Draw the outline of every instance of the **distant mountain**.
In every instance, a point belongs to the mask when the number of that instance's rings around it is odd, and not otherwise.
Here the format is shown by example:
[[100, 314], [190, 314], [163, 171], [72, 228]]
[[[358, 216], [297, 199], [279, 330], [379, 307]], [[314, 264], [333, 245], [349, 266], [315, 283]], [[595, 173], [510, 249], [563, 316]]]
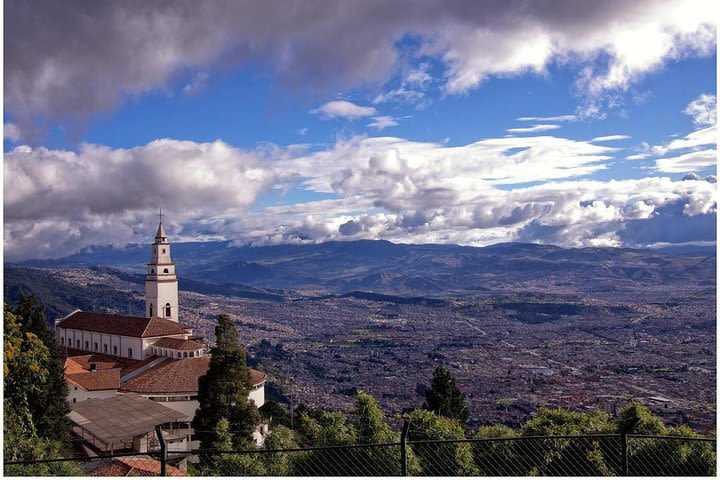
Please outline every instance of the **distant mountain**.
[[[232, 285], [242, 285], [236, 294], [283, 295], [265, 289], [286, 290], [316, 290], [339, 294], [361, 291], [387, 295], [437, 297], [517, 290], [535, 284], [569, 292], [627, 292], [668, 281], [711, 286], [715, 284], [715, 253], [704, 251], [712, 258], [694, 267], [702, 258], [687, 252], [677, 254], [660, 251], [611, 248], [566, 249], [555, 246], [515, 243], [499, 244], [481, 248], [452, 245], [421, 245], [362, 240], [350, 242], [330, 242], [318, 244], [265, 246], [260, 247], [236, 246], [229, 242], [173, 243], [172, 253], [183, 288], [192, 289], [190, 281], [205, 282], [192, 288], [209, 290], [208, 284], [220, 285], [223, 293]], [[124, 248], [94, 247], [61, 259], [26, 261], [22, 265], [56, 268], [104, 266], [141, 273], [150, 255], [149, 246], [130, 245]], [[261, 290], [253, 293], [252, 288]]]

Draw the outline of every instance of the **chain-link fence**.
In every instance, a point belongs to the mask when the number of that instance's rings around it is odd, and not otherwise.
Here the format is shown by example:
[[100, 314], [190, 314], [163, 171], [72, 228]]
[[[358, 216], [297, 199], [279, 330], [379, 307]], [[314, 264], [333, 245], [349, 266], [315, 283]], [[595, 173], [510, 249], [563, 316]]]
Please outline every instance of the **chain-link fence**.
[[5, 475], [32, 476], [142, 476], [149, 475], [186, 476], [472, 476], [716, 476], [716, 440], [707, 438], [608, 434], [604, 435], [590, 435], [441, 440], [406, 440], [405, 436], [397, 443], [271, 450], [267, 449], [236, 451], [197, 450], [106, 455], [92, 458], [61, 459], [3, 463]]

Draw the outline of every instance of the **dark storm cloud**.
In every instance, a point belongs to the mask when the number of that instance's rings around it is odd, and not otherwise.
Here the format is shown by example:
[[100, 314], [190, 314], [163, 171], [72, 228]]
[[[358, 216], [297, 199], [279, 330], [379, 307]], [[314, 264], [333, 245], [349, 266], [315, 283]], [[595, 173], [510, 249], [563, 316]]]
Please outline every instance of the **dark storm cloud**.
[[[586, 61], [603, 52], [610, 56], [608, 71], [591, 71], [583, 77], [588, 89], [623, 88], [637, 76], [662, 66], [665, 60], [689, 53], [708, 54], [715, 48], [714, 28], [703, 15], [707, 2], [629, 0], [602, 1], [458, 1], [410, 0], [346, 2], [328, 1], [170, 1], [9, 0], [5, 4], [5, 108], [29, 139], [48, 122], [79, 122], [98, 112], [114, 108], [127, 97], [173, 86], [179, 76], [213, 67], [234, 67], [249, 59], [258, 59], [290, 85], [329, 91], [336, 87], [349, 88], [362, 84], [383, 85], [399, 64], [395, 43], [409, 33], [421, 37], [420, 53], [432, 56], [446, 66], [444, 90], [457, 94], [476, 87], [488, 76], [542, 71], [554, 59]], [[651, 43], [667, 46], [650, 52], [638, 50], [635, 33]]]

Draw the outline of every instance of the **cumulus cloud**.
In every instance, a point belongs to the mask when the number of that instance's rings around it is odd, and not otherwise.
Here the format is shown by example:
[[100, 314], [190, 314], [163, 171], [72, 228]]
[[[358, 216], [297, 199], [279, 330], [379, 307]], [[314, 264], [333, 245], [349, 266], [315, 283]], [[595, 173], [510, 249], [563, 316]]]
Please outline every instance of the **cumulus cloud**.
[[[351, 88], [363, 85], [384, 85], [399, 68], [401, 57], [396, 43], [412, 34], [419, 46], [415, 58], [428, 58], [444, 66], [442, 89], [452, 95], [476, 88], [490, 76], [545, 74], [547, 65], [553, 62], [579, 70], [580, 91], [595, 97], [606, 91], [626, 91], [634, 82], [670, 61], [690, 56], [709, 56], [715, 51], [716, 29], [707, 12], [712, 10], [712, 0], [615, 0], [608, 2], [553, 1], [485, 2], [406, 0], [387, 2], [304, 2], [287, 9], [286, 1], [244, 2], [221, 0], [201, 4], [188, 0], [144, 2], [137, 1], [73, 3], [72, 8], [61, 2], [8, 0], [5, 6], [5, 102], [6, 110], [25, 133], [38, 118], [47, 122], [85, 119], [98, 112], [117, 107], [126, 97], [171, 87], [184, 75], [217, 67], [235, 67], [248, 60], [257, 60], [289, 84], [327, 92], [331, 88]], [[427, 77], [420, 73], [406, 75], [406, 84], [421, 85]], [[597, 111], [597, 102], [589, 104]]]
[[388, 127], [395, 126], [399, 124], [392, 116], [377, 116], [373, 118], [373, 122], [369, 123], [368, 126], [376, 129], [380, 131]]
[[[71, 253], [66, 248], [78, 248], [94, 241], [122, 243], [128, 241], [147, 215], [161, 205], [174, 214], [172, 220], [177, 226], [194, 218], [202, 218], [212, 212], [241, 211], [252, 203], [260, 192], [271, 187], [275, 173], [260, 163], [254, 153], [243, 151], [221, 142], [201, 143], [163, 139], [133, 149], [113, 149], [105, 146], [85, 144], [76, 152], [21, 146], [5, 154], [3, 169], [4, 177], [5, 252], [9, 257], [31, 255], [38, 257]], [[54, 235], [60, 242], [47, 240]]]
[[9, 122], [5, 122], [3, 129], [3, 135], [4, 139], [10, 140], [12, 142], [17, 142], [21, 140], [22, 136], [19, 128], [14, 124]]
[[311, 113], [322, 115], [328, 118], [340, 118], [355, 119], [357, 118], [371, 116], [377, 113], [376, 109], [373, 107], [360, 106], [348, 101], [343, 100], [329, 101], [318, 108], [311, 111]]
[[[301, 147], [265, 147], [251, 153], [220, 142], [202, 143], [164, 139], [131, 149], [114, 149], [98, 145], [84, 145], [76, 152], [21, 146], [6, 154], [4, 169], [5, 195], [5, 255], [10, 260], [64, 255], [88, 245], [145, 241], [156, 220], [155, 209], [161, 204], [169, 212], [168, 226], [177, 240], [224, 238], [255, 244], [379, 238], [405, 242], [448, 242], [475, 245], [517, 240], [559, 244], [565, 246], [634, 245], [621, 234], [630, 222], [650, 221], [660, 216], [715, 217], [717, 192], [710, 180], [692, 178], [680, 181], [654, 177], [606, 182], [577, 179], [605, 167], [615, 149], [577, 140], [541, 136], [516, 138], [492, 138], [457, 147], [388, 137], [339, 139], [332, 147], [317, 152]], [[290, 184], [299, 184], [301, 189], [331, 193], [337, 198], [254, 209], [248, 209], [260, 194]], [[681, 205], [670, 212], [665, 206]]]
[[607, 136], [602, 136], [596, 137], [591, 140], [593, 142], [601, 142], [610, 141], [623, 140], [631, 138], [630, 136], [626, 135], [609, 135]]
[[536, 132], [547, 131], [561, 128], [561, 125], [551, 124], [539, 124], [528, 127], [522, 127], [510, 128], [505, 131], [513, 133], [532, 133]]
[[717, 120], [716, 103], [716, 96], [711, 94], [702, 94], [697, 98], [689, 103], [685, 110], [682, 112], [692, 117], [695, 125], [699, 127], [714, 126]]

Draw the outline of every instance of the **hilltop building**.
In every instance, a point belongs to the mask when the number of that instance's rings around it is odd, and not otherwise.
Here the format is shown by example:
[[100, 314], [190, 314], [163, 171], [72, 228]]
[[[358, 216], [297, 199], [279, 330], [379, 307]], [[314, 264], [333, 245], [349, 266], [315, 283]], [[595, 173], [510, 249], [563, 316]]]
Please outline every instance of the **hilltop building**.
[[[198, 407], [198, 379], [208, 371], [210, 358], [203, 338], [194, 335], [192, 327], [179, 322], [178, 293], [178, 281], [170, 253], [170, 244], [161, 221], [152, 245], [151, 260], [147, 267], [145, 301], [147, 314], [143, 317], [76, 311], [55, 322], [55, 334], [65, 353], [65, 376], [69, 389], [68, 401], [73, 408], [77, 403], [93, 399], [110, 399], [119, 395], [139, 395], [182, 414], [182, 418], [192, 420]], [[251, 369], [253, 385], [249, 397], [259, 409], [265, 402], [264, 389], [266, 374]], [[260, 425], [255, 439], [260, 443], [268, 426]], [[191, 431], [187, 430], [187, 442], [191, 441]]]

